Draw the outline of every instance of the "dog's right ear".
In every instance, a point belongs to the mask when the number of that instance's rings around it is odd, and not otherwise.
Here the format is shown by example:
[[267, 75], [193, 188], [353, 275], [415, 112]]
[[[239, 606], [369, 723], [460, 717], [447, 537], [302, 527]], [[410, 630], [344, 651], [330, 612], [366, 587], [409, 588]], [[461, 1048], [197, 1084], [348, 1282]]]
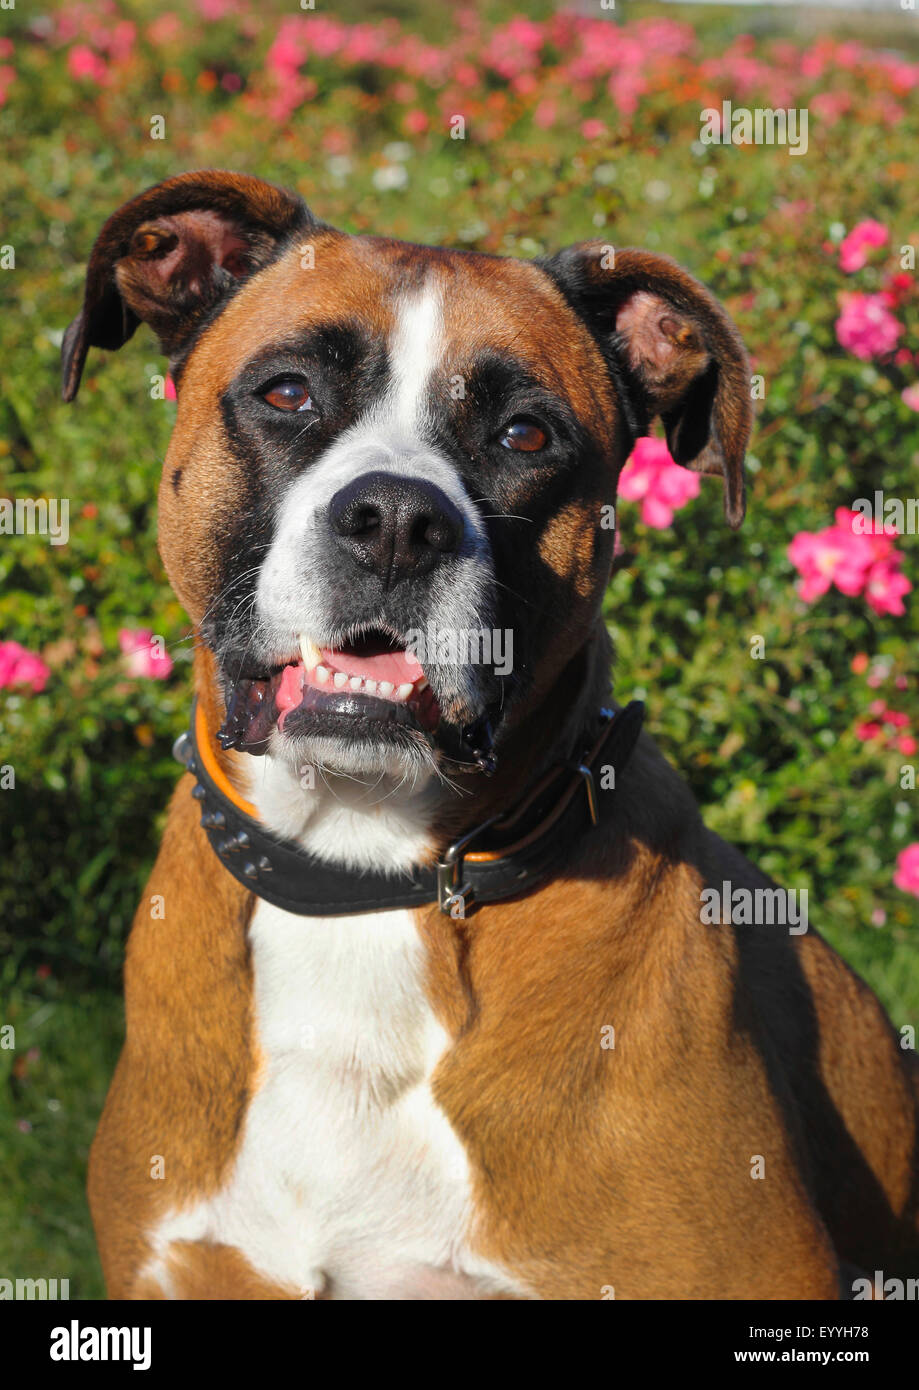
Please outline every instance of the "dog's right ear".
[[231, 172], [207, 170], [181, 174], [149, 189], [121, 207], [104, 225], [90, 255], [82, 311], [65, 331], [62, 347], [62, 396], [68, 402], [76, 396], [89, 347], [117, 349], [129, 339], [141, 321], [151, 324], [167, 354], [176, 354], [206, 312], [228, 295], [233, 286], [267, 264], [281, 241], [296, 232], [318, 225], [300, 198], [263, 180]]
[[633, 433], [646, 433], [651, 420], [659, 416], [664, 425], [669, 449], [677, 464], [724, 477], [724, 512], [731, 528], [737, 529], [744, 517], [744, 457], [753, 424], [749, 363], [741, 338], [723, 306], [708, 289], [667, 256], [633, 249], [616, 250], [597, 239], [569, 247], [541, 263], [591, 330], [620, 377], [635, 414]]

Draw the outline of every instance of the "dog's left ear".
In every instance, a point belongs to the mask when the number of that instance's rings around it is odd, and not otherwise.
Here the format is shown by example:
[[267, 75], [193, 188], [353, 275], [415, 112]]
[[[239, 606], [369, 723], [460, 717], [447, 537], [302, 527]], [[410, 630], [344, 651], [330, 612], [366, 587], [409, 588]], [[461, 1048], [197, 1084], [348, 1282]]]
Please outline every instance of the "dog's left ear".
[[749, 361], [736, 328], [714, 295], [668, 257], [633, 249], [617, 250], [599, 240], [573, 245], [542, 264], [591, 331], [607, 359], [617, 385], [628, 394], [638, 434], [646, 433], [652, 419], [658, 416], [664, 424], [668, 446], [676, 462], [704, 473], [723, 475], [725, 516], [732, 529], [742, 524], [745, 508], [743, 461], [753, 422]]

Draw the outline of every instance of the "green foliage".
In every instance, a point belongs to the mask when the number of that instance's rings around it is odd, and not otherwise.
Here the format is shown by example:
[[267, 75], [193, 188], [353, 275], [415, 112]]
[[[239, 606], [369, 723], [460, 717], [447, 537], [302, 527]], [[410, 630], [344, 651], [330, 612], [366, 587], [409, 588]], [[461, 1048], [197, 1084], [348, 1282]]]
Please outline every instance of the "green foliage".
[[104, 1296], [101, 1273], [83, 1197], [84, 1177], [89, 1147], [108, 1085], [123, 1028], [121, 1001], [108, 992], [76, 993], [70, 984], [48, 979], [35, 988], [18, 987], [4, 994], [3, 1023], [15, 1027], [15, 1050], [0, 1048], [0, 1094], [4, 1095], [3, 1123], [0, 1127], [0, 1170], [4, 1174], [0, 1201], [0, 1264], [4, 1277], [70, 1279], [70, 1297], [77, 1300]]

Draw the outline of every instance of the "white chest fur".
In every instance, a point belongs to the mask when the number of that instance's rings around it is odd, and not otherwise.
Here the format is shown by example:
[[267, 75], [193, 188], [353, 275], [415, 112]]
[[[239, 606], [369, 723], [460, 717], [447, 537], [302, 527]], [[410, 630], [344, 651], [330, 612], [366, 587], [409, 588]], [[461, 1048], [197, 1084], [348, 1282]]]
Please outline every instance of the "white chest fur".
[[509, 1279], [469, 1251], [471, 1204], [468, 1165], [464, 1151], [430, 1093], [430, 1076], [448, 1041], [428, 1005], [423, 986], [424, 955], [411, 913], [402, 911], [329, 919], [297, 917], [261, 902], [251, 924], [258, 1044], [262, 1059], [257, 1088], [247, 1114], [242, 1143], [229, 1184], [216, 1196], [165, 1221], [155, 1240], [161, 1254], [172, 1239], [210, 1239], [238, 1246], [256, 1269], [310, 1297], [311, 1292], [334, 1298], [474, 1298], [517, 1290]]

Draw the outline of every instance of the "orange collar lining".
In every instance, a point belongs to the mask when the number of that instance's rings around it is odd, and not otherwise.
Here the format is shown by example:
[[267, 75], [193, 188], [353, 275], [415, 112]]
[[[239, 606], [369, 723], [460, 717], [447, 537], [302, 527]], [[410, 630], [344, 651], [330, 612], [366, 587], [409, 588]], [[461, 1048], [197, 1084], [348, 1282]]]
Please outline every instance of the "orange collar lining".
[[207, 726], [203, 704], [199, 699], [195, 707], [195, 731], [198, 754], [210, 778], [224, 796], [239, 810], [255, 821], [260, 819], [257, 809], [234, 788], [217, 760]]

